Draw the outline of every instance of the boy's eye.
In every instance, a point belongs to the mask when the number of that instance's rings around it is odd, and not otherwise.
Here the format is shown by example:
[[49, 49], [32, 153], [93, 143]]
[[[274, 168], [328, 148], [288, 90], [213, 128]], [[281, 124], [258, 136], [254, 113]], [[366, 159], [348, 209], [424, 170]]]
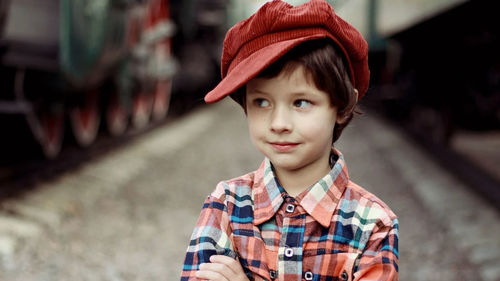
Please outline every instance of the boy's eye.
[[254, 102], [258, 107], [265, 107], [269, 106], [269, 101], [268, 101], [265, 99], [257, 98], [259, 99], [255, 99]]
[[311, 102], [307, 100], [299, 99], [301, 100], [297, 100], [293, 102], [294, 106], [300, 108], [304, 108], [312, 104], [311, 103]]

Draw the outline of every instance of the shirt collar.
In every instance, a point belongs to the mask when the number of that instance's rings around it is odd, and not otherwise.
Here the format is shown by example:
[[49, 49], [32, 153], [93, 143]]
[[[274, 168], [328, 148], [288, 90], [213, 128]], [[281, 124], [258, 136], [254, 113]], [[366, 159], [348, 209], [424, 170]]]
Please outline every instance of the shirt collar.
[[[343, 156], [338, 150], [333, 149], [332, 153], [336, 154], [338, 158], [329, 173], [306, 190], [297, 196], [296, 199], [304, 209], [308, 213], [317, 221], [325, 227], [329, 226], [334, 212], [349, 180], [347, 169]], [[269, 159], [266, 158], [256, 172], [254, 185], [252, 193], [254, 204], [254, 224], [259, 225], [273, 217], [284, 201], [281, 188], [280, 189]]]

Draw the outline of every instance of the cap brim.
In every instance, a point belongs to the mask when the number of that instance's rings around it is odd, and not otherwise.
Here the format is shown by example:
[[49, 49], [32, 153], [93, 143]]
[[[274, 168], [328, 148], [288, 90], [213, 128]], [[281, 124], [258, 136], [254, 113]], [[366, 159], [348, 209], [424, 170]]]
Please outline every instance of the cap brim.
[[257, 76], [261, 72], [281, 57], [291, 49], [301, 43], [309, 40], [330, 37], [324, 34], [316, 34], [308, 36], [277, 42], [269, 45], [264, 48], [258, 50], [243, 60], [237, 65], [221, 80], [217, 86], [204, 97], [205, 103], [214, 103], [224, 98], [243, 86], [249, 81]]

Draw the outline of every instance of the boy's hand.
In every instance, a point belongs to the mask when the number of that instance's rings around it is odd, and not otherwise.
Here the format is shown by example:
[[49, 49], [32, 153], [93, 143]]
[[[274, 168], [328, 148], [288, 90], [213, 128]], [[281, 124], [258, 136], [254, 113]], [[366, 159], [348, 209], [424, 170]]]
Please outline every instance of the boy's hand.
[[243, 269], [238, 261], [230, 257], [222, 255], [213, 255], [209, 258], [211, 263], [204, 263], [200, 265], [199, 269], [196, 273], [196, 278], [214, 281], [248, 281]]

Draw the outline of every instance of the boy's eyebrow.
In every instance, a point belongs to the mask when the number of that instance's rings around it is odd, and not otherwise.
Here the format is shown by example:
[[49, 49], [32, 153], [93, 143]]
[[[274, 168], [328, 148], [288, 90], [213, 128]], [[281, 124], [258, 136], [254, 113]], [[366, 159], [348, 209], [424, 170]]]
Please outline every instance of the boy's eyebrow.
[[[308, 90], [303, 91], [299, 90], [300, 91], [296, 91], [288, 93], [289, 96], [296, 97], [318, 96], [321, 94], [319, 92], [311, 91], [306, 91]], [[259, 95], [257, 94], [266, 95], [271, 95], [267, 92], [259, 89], [249, 89], [247, 95]]]
[[289, 95], [297, 97], [306, 96], [321, 96], [322, 93], [320, 91], [316, 91], [308, 89], [298, 89], [294, 91], [289, 93]]
[[318, 93], [313, 91], [295, 91], [297, 92], [292, 92], [291, 95], [298, 96], [306, 96], [311, 95], [318, 96]]
[[257, 88], [250, 89], [246, 88], [248, 89], [248, 93], [246, 94], [266, 94], [264, 95], [270, 94]]

